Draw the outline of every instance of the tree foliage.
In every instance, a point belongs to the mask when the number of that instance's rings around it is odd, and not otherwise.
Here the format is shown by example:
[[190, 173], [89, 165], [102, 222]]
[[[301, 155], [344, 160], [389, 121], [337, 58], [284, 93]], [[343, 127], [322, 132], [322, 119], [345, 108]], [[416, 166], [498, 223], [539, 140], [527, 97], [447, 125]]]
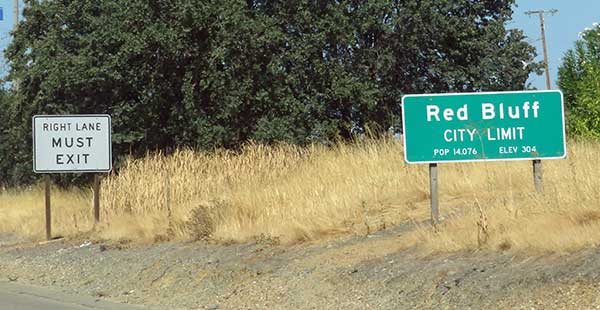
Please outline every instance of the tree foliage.
[[127, 154], [140, 155], [148, 151], [186, 146], [203, 149], [219, 147], [235, 148], [249, 140], [268, 143], [280, 141], [301, 144], [349, 138], [368, 129], [374, 132], [399, 131], [401, 118], [400, 109], [401, 95], [405, 93], [450, 92], [523, 89], [532, 67], [523, 68], [522, 61], [531, 62], [535, 55], [534, 48], [525, 42], [521, 31], [506, 28], [514, 1], [488, 0], [347, 0], [343, 1], [197, 0], [72, 0], [54, 1], [26, 0], [24, 17], [6, 54], [11, 66], [10, 80], [18, 81], [17, 102], [10, 116], [18, 126], [18, 139], [26, 140], [20, 146], [23, 154], [30, 154], [30, 119], [33, 114], [109, 113], [113, 120], [113, 150], [117, 157]]
[[563, 62], [559, 68], [559, 75], [558, 84], [563, 92], [566, 103], [568, 124], [569, 133], [576, 136], [584, 136], [600, 138], [600, 26], [595, 24], [593, 28], [588, 28], [580, 34], [580, 39], [576, 41], [574, 48], [567, 51], [563, 58]]

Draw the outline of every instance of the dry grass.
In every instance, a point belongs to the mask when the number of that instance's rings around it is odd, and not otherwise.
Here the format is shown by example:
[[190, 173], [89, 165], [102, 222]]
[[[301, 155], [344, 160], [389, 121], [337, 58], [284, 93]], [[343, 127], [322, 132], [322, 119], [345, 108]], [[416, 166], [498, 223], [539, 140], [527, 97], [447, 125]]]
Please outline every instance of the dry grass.
[[[424, 187], [427, 182], [424, 168], [407, 169], [403, 163], [400, 144], [393, 141], [370, 142], [353, 145], [340, 145], [332, 149], [321, 147], [302, 148], [284, 145], [271, 147], [249, 144], [239, 154], [223, 151], [211, 154], [180, 151], [166, 158], [160, 154], [128, 162], [119, 175], [110, 177], [103, 182], [103, 203], [105, 216], [116, 217], [129, 222], [159, 223], [163, 229], [158, 233], [167, 237], [186, 238], [193, 235], [198, 238], [207, 237], [222, 241], [246, 241], [258, 238], [276, 239], [285, 242], [312, 239], [338, 232], [374, 230], [403, 221], [413, 216], [425, 216], [427, 209], [413, 207], [416, 202], [424, 202], [427, 198], [425, 188], [416, 186], [419, 182]], [[203, 222], [207, 225], [189, 225]]]
[[[39, 239], [45, 236], [45, 204], [43, 187], [33, 187], [28, 189], [16, 191], [12, 190], [0, 192], [0, 232], [8, 232], [15, 233], [27, 238], [35, 239]], [[93, 220], [91, 200], [89, 201], [90, 191], [74, 189], [68, 191], [52, 189], [51, 201], [52, 205], [53, 236], [72, 236], [78, 234], [83, 231], [87, 231], [93, 228]]]
[[[600, 172], [597, 168], [594, 159], [600, 149], [600, 145], [595, 142], [579, 142], [570, 144], [568, 160], [544, 161], [544, 195], [532, 194], [531, 162], [482, 164], [478, 168], [485, 171], [479, 178], [475, 177], [477, 173], [471, 169], [470, 182], [480, 182], [490, 185], [488, 189], [473, 185], [473, 190], [468, 192], [473, 198], [462, 200], [463, 208], [459, 213], [443, 223], [436, 232], [421, 224], [415, 231], [400, 237], [401, 243], [418, 247], [432, 253], [480, 249], [508, 250], [513, 249], [531, 252], [567, 252], [600, 245], [600, 193], [598, 189], [600, 185]], [[485, 243], [480, 243], [481, 229], [479, 225], [483, 212], [487, 221], [487, 238]], [[453, 173], [448, 172], [447, 178], [453, 179]], [[449, 181], [442, 178], [442, 184]]]
[[[307, 148], [282, 145], [270, 147], [251, 144], [238, 153], [224, 151], [201, 153], [183, 150], [168, 156], [156, 154], [128, 162], [118, 175], [113, 174], [104, 179], [102, 185], [102, 224], [97, 231], [102, 238], [147, 240], [184, 239], [209, 239], [221, 242], [241, 242], [256, 240], [285, 243], [317, 239], [339, 233], [367, 233], [405, 222], [420, 223], [416, 230], [398, 237], [398, 242], [406, 247], [417, 247], [429, 253], [481, 249], [543, 251], [571, 251], [600, 244], [600, 172], [595, 168], [593, 159], [600, 151], [600, 144], [593, 142], [574, 142], [569, 146], [569, 160], [544, 161], [544, 195], [534, 195], [530, 162], [505, 162], [440, 165], [441, 212], [446, 217], [437, 232], [425, 223], [429, 216], [427, 165], [406, 165], [403, 161], [401, 143], [391, 140], [379, 140], [327, 148], [315, 146]], [[40, 189], [0, 194], [0, 231], [14, 231], [36, 238], [42, 237], [43, 199]], [[81, 192], [65, 192], [55, 195], [55, 230], [65, 235], [92, 229], [89, 191]]]

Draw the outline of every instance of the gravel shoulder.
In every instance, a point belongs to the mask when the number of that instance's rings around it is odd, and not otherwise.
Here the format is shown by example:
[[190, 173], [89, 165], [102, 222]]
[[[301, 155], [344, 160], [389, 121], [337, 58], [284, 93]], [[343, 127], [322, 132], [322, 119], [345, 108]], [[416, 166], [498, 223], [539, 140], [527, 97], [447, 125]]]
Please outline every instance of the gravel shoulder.
[[323, 241], [286, 246], [269, 244], [268, 240], [250, 244], [216, 245], [199, 242], [175, 242], [150, 245], [136, 245], [101, 241], [61, 240], [43, 244], [0, 242], [0, 281], [43, 286], [69, 294], [82, 295], [124, 303], [147, 305], [149, 309], [483, 309], [600, 309], [600, 249], [591, 249], [569, 254], [549, 254], [541, 256], [529, 256], [506, 252], [468, 252], [430, 256], [421, 255], [414, 249], [402, 249], [397, 236], [407, 227], [397, 227], [366, 236], [345, 236]]

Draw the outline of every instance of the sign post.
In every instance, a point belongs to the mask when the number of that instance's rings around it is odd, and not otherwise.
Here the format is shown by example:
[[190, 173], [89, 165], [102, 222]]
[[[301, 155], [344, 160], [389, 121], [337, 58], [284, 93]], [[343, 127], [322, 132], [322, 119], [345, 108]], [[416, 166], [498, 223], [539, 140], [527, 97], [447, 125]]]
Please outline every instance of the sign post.
[[99, 204], [100, 194], [100, 177], [99, 173], [94, 175], [93, 188], [93, 205], [94, 223], [95, 225], [99, 223], [100, 219], [100, 208]]
[[430, 163], [429, 166], [430, 185], [431, 207], [431, 219], [434, 226], [438, 225], [440, 220], [439, 215], [439, 207], [438, 184], [438, 168], [436, 163]]
[[534, 184], [536, 191], [536, 192], [541, 193], [543, 189], [543, 176], [542, 163], [540, 159], [535, 159], [534, 158], [532, 168], [533, 166], [533, 174]]
[[51, 184], [50, 179], [48, 175], [44, 176], [45, 199], [45, 222], [46, 240], [50, 240], [51, 238]]
[[534, 182], [536, 190], [541, 190], [541, 159], [557, 159], [566, 157], [566, 142], [563, 97], [561, 91], [529, 91], [407, 95], [402, 98], [404, 149], [405, 161], [410, 164], [426, 163], [430, 165], [432, 208], [432, 222], [438, 221], [437, 196], [437, 164], [455, 162], [525, 160], [534, 160]]
[[[111, 171], [112, 165], [111, 120], [110, 115], [39, 115], [33, 117], [33, 169], [35, 173], [49, 174], [54, 173], [106, 173]], [[50, 193], [50, 178], [45, 175], [46, 219], [46, 238], [51, 240]], [[94, 178], [93, 191], [94, 191], [93, 208], [95, 224], [99, 222], [99, 192], [100, 184], [99, 175], [95, 174]]]

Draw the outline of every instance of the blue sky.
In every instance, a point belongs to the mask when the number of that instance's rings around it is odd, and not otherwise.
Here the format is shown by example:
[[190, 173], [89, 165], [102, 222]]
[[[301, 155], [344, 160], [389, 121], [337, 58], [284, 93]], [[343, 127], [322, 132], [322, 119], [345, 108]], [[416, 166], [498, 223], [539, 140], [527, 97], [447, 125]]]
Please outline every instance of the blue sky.
[[[587, 27], [591, 27], [593, 22], [600, 22], [600, 1], [596, 0], [516, 0], [517, 7], [514, 10], [513, 21], [507, 25], [510, 28], [518, 28], [524, 30], [528, 42], [537, 48], [538, 56], [538, 60], [543, 60], [543, 52], [541, 38], [539, 16], [535, 15], [527, 16], [524, 12], [532, 10], [543, 10], [556, 9], [560, 11], [554, 15], [548, 15], [545, 17], [546, 35], [548, 50], [549, 64], [552, 84], [552, 88], [557, 89], [556, 81], [558, 68], [561, 63], [561, 59], [566, 51], [574, 46], [574, 42], [578, 39], [578, 34]], [[546, 89], [545, 80], [544, 76], [531, 75], [529, 79], [530, 83], [539, 89]]]
[[[2, 8], [2, 15], [3, 19], [0, 22], [0, 48], [2, 51], [6, 48], [10, 41], [10, 32], [13, 26], [13, 15], [12, 17], [13, 9], [13, 0], [0, 0], [0, 8]], [[6, 65], [3, 53], [0, 53], [0, 77], [4, 77], [8, 70], [8, 66]], [[20, 1], [20, 9], [23, 6], [22, 1]]]

